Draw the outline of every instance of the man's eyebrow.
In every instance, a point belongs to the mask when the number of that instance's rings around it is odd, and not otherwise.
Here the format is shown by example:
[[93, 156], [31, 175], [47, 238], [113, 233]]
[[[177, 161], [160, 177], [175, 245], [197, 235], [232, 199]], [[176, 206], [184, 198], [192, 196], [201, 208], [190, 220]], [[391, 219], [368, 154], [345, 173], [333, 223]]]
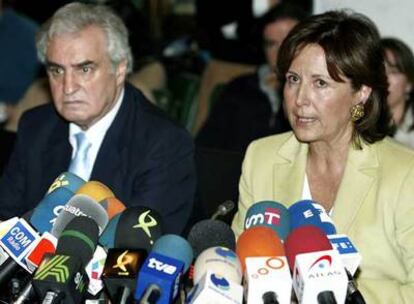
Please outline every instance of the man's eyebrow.
[[85, 60], [85, 61], [75, 64], [72, 66], [79, 68], [89, 65], [95, 65], [96, 63], [94, 61], [90, 60]]
[[[94, 65], [95, 63], [94, 61], [90, 60], [86, 60], [79, 63], [71, 65], [76, 68], [80, 68], [89, 65]], [[46, 61], [46, 66], [49, 67], [59, 67], [64, 68], [64, 66], [60, 64], [56, 63], [52, 61]]]
[[47, 60], [46, 63], [46, 67], [59, 67], [63, 68], [63, 66], [59, 64], [52, 61]]

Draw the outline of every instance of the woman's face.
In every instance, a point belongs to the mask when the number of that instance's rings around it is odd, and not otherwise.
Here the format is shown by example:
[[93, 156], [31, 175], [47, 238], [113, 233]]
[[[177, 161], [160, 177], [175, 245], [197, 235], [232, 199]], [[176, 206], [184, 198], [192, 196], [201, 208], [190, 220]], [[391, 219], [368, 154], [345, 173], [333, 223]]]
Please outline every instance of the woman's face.
[[387, 98], [388, 104], [392, 111], [397, 105], [404, 105], [406, 101], [407, 94], [411, 91], [412, 87], [405, 74], [399, 71], [396, 65], [396, 60], [394, 55], [391, 50], [386, 50], [385, 53], [386, 59], [385, 63], [388, 82], [389, 84], [388, 88], [389, 94]]
[[344, 141], [348, 143], [352, 139], [353, 124], [351, 120], [350, 111], [351, 107], [368, 99], [371, 89], [363, 85], [359, 91], [354, 91], [351, 86], [350, 80], [342, 76], [343, 82], [338, 82], [331, 78], [328, 72], [324, 50], [318, 44], [311, 44], [304, 47], [298, 54], [292, 62], [286, 75], [286, 83], [284, 89], [284, 99], [287, 116], [294, 132], [299, 141], [311, 143], [318, 142], [324, 142], [331, 144]]

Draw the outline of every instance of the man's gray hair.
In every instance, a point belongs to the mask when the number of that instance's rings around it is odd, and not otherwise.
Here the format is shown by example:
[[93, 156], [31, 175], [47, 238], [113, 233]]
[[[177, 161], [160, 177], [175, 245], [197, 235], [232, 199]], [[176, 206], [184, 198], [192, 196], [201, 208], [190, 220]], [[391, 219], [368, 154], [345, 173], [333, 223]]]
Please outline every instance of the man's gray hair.
[[131, 49], [128, 40], [128, 31], [121, 18], [114, 13], [111, 9], [103, 5], [86, 4], [75, 2], [66, 5], [57, 10], [53, 16], [42, 27], [37, 36], [36, 42], [37, 46], [37, 51], [39, 59], [42, 63], [46, 64], [46, 53], [49, 40], [56, 36], [64, 34], [75, 33], [80, 31], [90, 26], [96, 26], [102, 29], [106, 35], [107, 45], [107, 51], [111, 61], [114, 70], [123, 60], [127, 59], [127, 73], [131, 72], [133, 63]]

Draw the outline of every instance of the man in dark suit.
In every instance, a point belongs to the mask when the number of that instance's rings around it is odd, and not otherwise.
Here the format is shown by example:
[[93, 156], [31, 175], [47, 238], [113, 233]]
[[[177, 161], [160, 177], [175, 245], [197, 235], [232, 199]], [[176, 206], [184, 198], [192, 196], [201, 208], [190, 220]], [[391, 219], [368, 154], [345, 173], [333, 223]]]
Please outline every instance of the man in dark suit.
[[83, 155], [84, 163], [76, 173], [86, 180], [97, 180], [107, 185], [126, 206], [141, 205], [153, 208], [163, 216], [164, 232], [181, 233], [190, 216], [195, 188], [195, 179], [192, 139], [186, 131], [171, 121], [159, 110], [148, 102], [138, 90], [125, 83], [126, 74], [131, 71], [132, 56], [129, 48], [127, 31], [121, 20], [104, 6], [71, 3], [58, 10], [38, 37], [37, 46], [40, 59], [46, 66], [53, 98], [53, 104], [38, 107], [28, 112], [22, 117], [19, 127], [17, 143], [9, 164], [0, 182], [0, 219], [4, 220], [14, 215], [19, 215], [35, 207], [56, 177], [73, 166], [78, 153], [83, 149], [79, 134], [87, 143]]

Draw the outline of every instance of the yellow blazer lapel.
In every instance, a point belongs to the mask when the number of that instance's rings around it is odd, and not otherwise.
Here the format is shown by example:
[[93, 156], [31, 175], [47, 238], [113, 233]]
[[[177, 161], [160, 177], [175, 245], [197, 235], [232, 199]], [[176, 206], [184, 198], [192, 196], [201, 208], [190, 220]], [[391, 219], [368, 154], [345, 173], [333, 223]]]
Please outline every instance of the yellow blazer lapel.
[[371, 145], [363, 145], [363, 150], [357, 150], [351, 147], [348, 157], [347, 165], [344, 174], [334, 205], [333, 214], [332, 218], [339, 233], [343, 233], [347, 234], [351, 226], [371, 187], [373, 186], [376, 179], [376, 171], [379, 165], [376, 147]]
[[273, 174], [274, 178], [273, 183], [273, 189], [274, 199], [287, 206], [289, 206], [301, 199], [303, 187], [307, 156], [308, 146], [297, 141], [293, 133], [292, 134], [277, 152], [277, 153], [273, 167]]

